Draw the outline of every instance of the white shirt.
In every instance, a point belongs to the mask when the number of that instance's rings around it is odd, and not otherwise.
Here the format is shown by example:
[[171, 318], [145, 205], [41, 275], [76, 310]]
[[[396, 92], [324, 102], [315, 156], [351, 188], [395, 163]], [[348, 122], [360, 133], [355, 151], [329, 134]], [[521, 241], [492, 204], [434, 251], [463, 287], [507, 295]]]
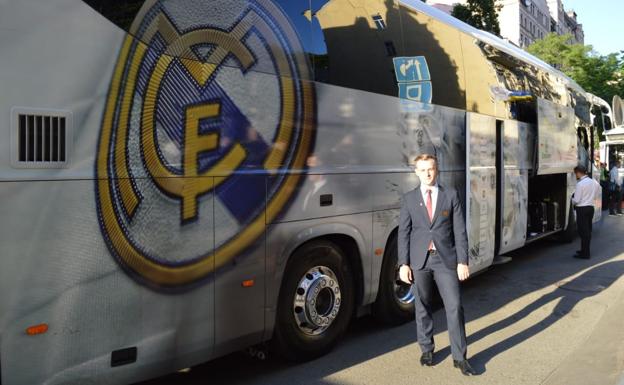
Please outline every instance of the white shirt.
[[622, 181], [620, 177], [619, 176], [619, 171], [618, 167], [613, 166], [610, 171], [610, 180], [612, 183], [616, 183], [617, 185], [621, 185], [622, 183]]
[[599, 184], [592, 179], [587, 176], [584, 176], [577, 182], [576, 189], [573, 196], [572, 201], [574, 205], [578, 207], [593, 206], [596, 198], [601, 195], [601, 191], [599, 189]]
[[[435, 213], [436, 207], [439, 189], [437, 183], [433, 186], [427, 186], [423, 183], [421, 183], [420, 188], [423, 199], [424, 204], [426, 210], [427, 196], [427, 190], [431, 190], [432, 210], [432, 217]], [[432, 241], [432, 249], [436, 251], [435, 243], [434, 245]]]

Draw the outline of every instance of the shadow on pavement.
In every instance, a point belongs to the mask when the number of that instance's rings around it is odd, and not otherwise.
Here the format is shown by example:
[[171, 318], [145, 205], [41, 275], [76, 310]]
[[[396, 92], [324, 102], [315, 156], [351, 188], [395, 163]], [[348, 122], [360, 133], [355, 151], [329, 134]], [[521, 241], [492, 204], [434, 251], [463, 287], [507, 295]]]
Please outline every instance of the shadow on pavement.
[[[494, 357], [527, 339], [538, 335], [574, 309], [579, 302], [597, 294], [611, 285], [624, 273], [624, 260], [609, 261], [624, 250], [624, 244], [619, 248], [600, 246], [620, 240], [616, 229], [620, 227], [618, 218], [594, 235], [593, 243], [594, 257], [588, 261], [571, 258], [578, 245], [578, 240], [570, 244], [562, 244], [547, 240], [540, 241], [508, 254], [514, 259], [508, 264], [496, 266], [463, 284], [463, 292], [466, 323], [478, 319], [498, 310], [513, 301], [535, 291], [553, 286], [553, 290], [511, 315], [468, 336], [469, 350], [472, 343], [513, 325], [544, 305], [558, 301], [553, 311], [540, 322], [505, 339], [469, 358], [478, 373], [484, 373], [488, 362]], [[188, 374], [174, 374], [142, 384], [146, 385], [167, 384], [203, 384], [208, 381], [212, 384], [292, 384], [295, 378], [297, 384], [331, 384], [325, 377], [410, 345], [416, 343], [415, 322], [392, 328], [382, 328], [367, 316], [353, 322], [346, 336], [333, 352], [312, 362], [296, 365], [285, 362], [273, 356], [264, 361], [253, 359], [242, 353], [236, 353], [196, 367]], [[437, 311], [435, 317], [435, 333], [447, 332], [443, 311]], [[438, 364], [450, 355], [450, 347], [446, 346], [437, 352], [435, 358]], [[589, 268], [575, 279], [566, 280], [571, 276]], [[414, 365], [418, 365], [418, 356], [414, 356]]]
[[[624, 274], [624, 261], [612, 261], [594, 267], [575, 278], [569, 281], [561, 281], [556, 283], [556, 288], [523, 308], [519, 311], [494, 324], [486, 327], [468, 336], [469, 345], [489, 335], [511, 326], [540, 308], [556, 300], [558, 302], [552, 312], [540, 322], [513, 335], [480, 352], [472, 357], [471, 361], [476, 370], [481, 373], [485, 371], [485, 365], [490, 359], [512, 347], [538, 334], [548, 328], [573, 310], [580, 301], [597, 294], [608, 287]], [[446, 347], [437, 354], [440, 361], [450, 354], [450, 347]]]

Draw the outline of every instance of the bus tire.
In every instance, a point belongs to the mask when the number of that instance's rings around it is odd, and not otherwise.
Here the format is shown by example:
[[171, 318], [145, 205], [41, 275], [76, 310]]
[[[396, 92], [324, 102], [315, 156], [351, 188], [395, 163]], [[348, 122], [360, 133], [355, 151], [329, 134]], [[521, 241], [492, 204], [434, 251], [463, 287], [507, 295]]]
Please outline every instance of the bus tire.
[[276, 349], [285, 359], [296, 361], [304, 361], [313, 359], [325, 354], [333, 348], [346, 329], [354, 312], [354, 303], [355, 299], [353, 279], [349, 262], [343, 252], [335, 243], [325, 240], [317, 240], [308, 243], [297, 249], [290, 259], [285, 271], [278, 302], [273, 342]]
[[568, 220], [568, 225], [564, 231], [561, 234], [559, 238], [561, 242], [566, 243], [570, 243], [576, 238], [577, 234], [577, 229], [575, 217], [574, 209], [571, 204]]
[[397, 276], [396, 272], [398, 256], [397, 243], [397, 239], [394, 235], [388, 243], [383, 261], [377, 298], [373, 305], [372, 309], [374, 317], [383, 324], [390, 326], [396, 326], [410, 321], [414, 319], [414, 297], [410, 286], [396, 283]]

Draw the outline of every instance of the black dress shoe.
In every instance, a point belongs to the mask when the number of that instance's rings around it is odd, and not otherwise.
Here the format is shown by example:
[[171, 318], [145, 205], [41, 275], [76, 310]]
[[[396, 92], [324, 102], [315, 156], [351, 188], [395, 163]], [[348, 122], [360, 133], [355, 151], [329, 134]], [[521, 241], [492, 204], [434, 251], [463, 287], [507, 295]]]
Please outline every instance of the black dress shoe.
[[426, 352], [422, 354], [420, 360], [420, 364], [423, 366], [433, 366], [433, 352]]
[[459, 361], [454, 360], [454, 366], [455, 368], [459, 368], [462, 374], [466, 376], [471, 376], [476, 374], [476, 373], [467, 360]]

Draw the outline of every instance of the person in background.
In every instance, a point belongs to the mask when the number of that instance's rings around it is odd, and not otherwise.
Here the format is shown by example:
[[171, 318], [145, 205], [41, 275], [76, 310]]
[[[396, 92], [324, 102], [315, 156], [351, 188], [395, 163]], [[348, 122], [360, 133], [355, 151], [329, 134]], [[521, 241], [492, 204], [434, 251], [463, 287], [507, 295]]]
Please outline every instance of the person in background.
[[579, 165], [573, 169], [577, 180], [576, 188], [572, 198], [572, 202], [575, 207], [576, 215], [577, 228], [581, 241], [581, 248], [574, 256], [575, 258], [590, 259], [590, 245], [592, 229], [592, 225], [594, 214], [594, 205], [595, 199], [602, 193], [599, 191], [600, 186], [595, 180], [587, 176], [587, 169], [584, 165]]
[[622, 198], [621, 193], [622, 181], [619, 175], [620, 161], [616, 160], [612, 162], [612, 167], [609, 173], [609, 184], [610, 202], [609, 206], [610, 216], [621, 215], [623, 214], [621, 208], [621, 202]]
[[604, 210], [609, 207], [609, 173], [606, 166], [606, 163], [600, 161], [599, 165], [600, 181], [600, 185], [602, 188], [602, 209]]

